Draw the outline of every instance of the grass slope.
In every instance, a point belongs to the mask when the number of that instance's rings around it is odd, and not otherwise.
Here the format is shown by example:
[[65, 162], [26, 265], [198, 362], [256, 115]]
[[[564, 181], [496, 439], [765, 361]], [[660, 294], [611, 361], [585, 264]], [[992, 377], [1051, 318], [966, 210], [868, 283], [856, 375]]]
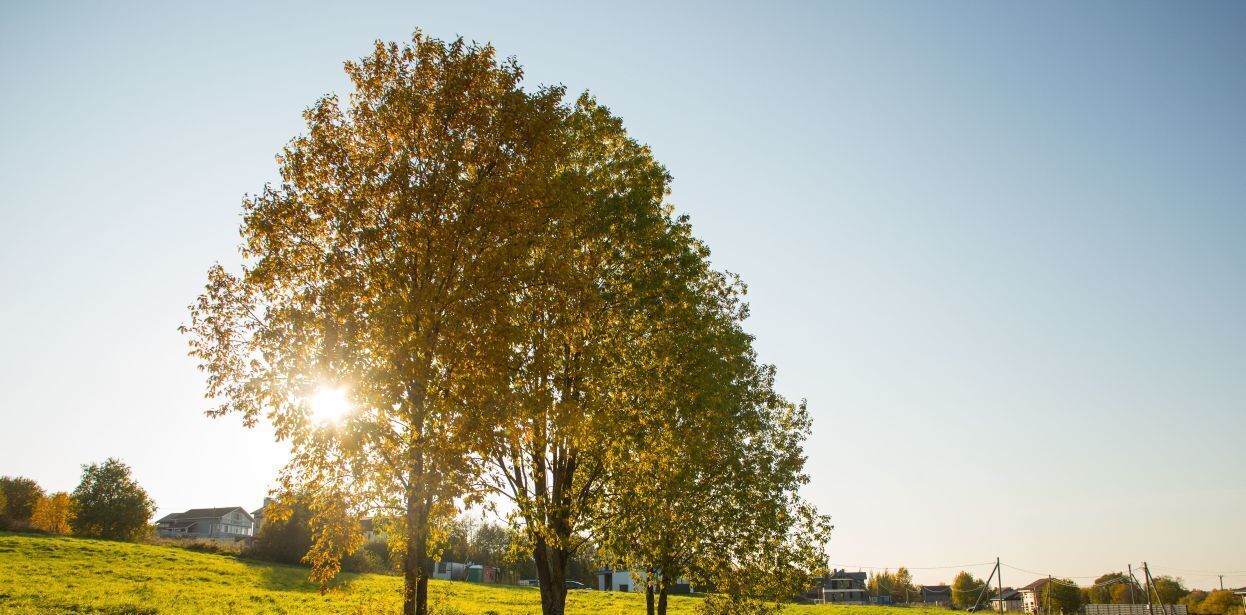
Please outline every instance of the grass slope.
[[[86, 539], [0, 532], [0, 613], [95, 613], [116, 614], [193, 613], [200, 615], [223, 613], [400, 613], [401, 578], [383, 575], [342, 575], [332, 589], [322, 596], [316, 585], [307, 582], [307, 568], [264, 563], [170, 547], [101, 541]], [[477, 615], [492, 611], [500, 615], [540, 614], [538, 590], [531, 588], [432, 581], [430, 601], [435, 613]], [[568, 612], [598, 615], [642, 615], [646, 609], [642, 594], [582, 591], [569, 594]], [[791, 606], [785, 613], [804, 615], [899, 615], [899, 608], [832, 606]], [[691, 615], [700, 599], [677, 596], [670, 599], [670, 615]], [[903, 609], [905, 615], [917, 615], [923, 609]]]

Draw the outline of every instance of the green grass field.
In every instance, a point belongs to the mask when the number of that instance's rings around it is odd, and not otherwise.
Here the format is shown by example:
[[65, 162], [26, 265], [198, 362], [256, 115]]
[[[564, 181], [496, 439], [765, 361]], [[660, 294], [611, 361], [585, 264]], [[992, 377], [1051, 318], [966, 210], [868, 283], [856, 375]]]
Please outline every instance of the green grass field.
[[[199, 553], [172, 547], [0, 532], [0, 613], [96, 613], [117, 614], [191, 613], [204, 615], [220, 613], [399, 613], [400, 577], [382, 575], [342, 575], [329, 593], [322, 595], [316, 585], [307, 582], [307, 568], [250, 561], [222, 555]], [[433, 611], [445, 615], [477, 615], [492, 611], [500, 615], [540, 615], [538, 590], [529, 588], [433, 581], [430, 587]], [[597, 615], [641, 615], [646, 611], [643, 595], [612, 592], [580, 591], [569, 595], [569, 612]], [[902, 615], [920, 615], [925, 609], [892, 607], [790, 606], [784, 612], [802, 615]], [[691, 597], [671, 597], [670, 615], [691, 615], [700, 599]]]

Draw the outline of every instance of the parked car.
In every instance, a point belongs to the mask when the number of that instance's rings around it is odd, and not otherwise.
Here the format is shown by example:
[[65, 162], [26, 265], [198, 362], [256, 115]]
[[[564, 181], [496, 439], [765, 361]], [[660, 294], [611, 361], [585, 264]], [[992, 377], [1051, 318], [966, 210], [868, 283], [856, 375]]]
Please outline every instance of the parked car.
[[535, 587], [539, 587], [539, 579], [523, 579], [518, 581], [518, 586]]
[[565, 581], [565, 586], [567, 590], [591, 590], [592, 588], [581, 582], [572, 580]]

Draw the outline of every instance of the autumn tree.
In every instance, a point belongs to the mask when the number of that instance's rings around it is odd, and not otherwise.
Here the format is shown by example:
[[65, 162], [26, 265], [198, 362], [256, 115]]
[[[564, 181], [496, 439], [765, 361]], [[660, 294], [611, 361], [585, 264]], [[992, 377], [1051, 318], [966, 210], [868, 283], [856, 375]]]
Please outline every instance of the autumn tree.
[[911, 574], [907, 568], [901, 567], [894, 573], [887, 571], [871, 575], [867, 587], [871, 595], [877, 597], [890, 596], [895, 603], [907, 602], [917, 595], [919, 590], [913, 584]]
[[[730, 277], [708, 270], [700, 257], [687, 260], [700, 266], [683, 286], [686, 296], [669, 306], [646, 337], [645, 352], [635, 353], [639, 360], [622, 371], [635, 385], [629, 402], [618, 407], [635, 413], [625, 418], [632, 441], [627, 467], [610, 476], [601, 530], [604, 549], [620, 566], [643, 572], [649, 614], [665, 615], [668, 589], [682, 577], [754, 599], [783, 599], [806, 588], [811, 576], [824, 571], [823, 549], [830, 526], [795, 494], [804, 481], [802, 444], [809, 426], [804, 407], [788, 403], [773, 391], [773, 367], [757, 365], [749, 336], [739, 327], [748, 310], [742, 300], [743, 288]], [[762, 549], [787, 566], [767, 566], [763, 572], [742, 569]], [[735, 584], [736, 578], [763, 576], [766, 583]], [[812, 525], [802, 525], [801, 514], [808, 512]]]
[[1111, 604], [1126, 604], [1145, 603], [1145, 594], [1141, 587], [1131, 581], [1126, 583], [1120, 583], [1110, 586]]
[[24, 477], [6, 477], [0, 477], [0, 489], [3, 493], [5, 504], [3, 510], [5, 519], [18, 523], [29, 523], [36, 505], [44, 495], [43, 489], [32, 479]]
[[1195, 604], [1191, 606], [1191, 610], [1202, 615], [1231, 615], [1243, 613], [1242, 599], [1231, 590], [1216, 590], [1210, 592], [1206, 592], [1204, 597]]
[[[345, 65], [354, 89], [347, 104], [327, 95], [305, 112], [307, 132], [291, 141], [278, 159], [281, 183], [243, 201], [241, 273], [212, 267], [205, 292], [191, 308], [191, 351], [207, 374], [207, 395], [221, 402], [209, 414], [240, 413], [248, 426], [265, 417], [293, 452], [282, 474], [283, 489], [313, 493], [313, 578], [325, 582], [337, 572], [340, 558], [361, 543], [356, 517], [375, 514], [402, 558], [405, 614], [427, 612], [427, 587], [437, 543], [461, 498], [472, 499], [480, 436], [498, 422], [484, 414], [501, 408], [491, 401], [507, 386], [507, 353], [513, 348], [510, 311], [537, 239], [547, 232], [568, 185], [556, 179], [564, 162], [566, 110], [562, 88], [521, 89], [522, 71], [513, 60], [498, 61], [491, 46], [435, 40], [417, 32], [409, 45], [378, 43], [371, 56]], [[350, 410], [333, 421], [318, 419], [313, 400], [336, 396]]]
[[511, 328], [519, 333], [510, 355], [508, 397], [500, 402], [498, 414], [503, 417], [482, 460], [490, 466], [493, 491], [512, 502], [512, 520], [519, 525], [536, 564], [544, 615], [562, 615], [565, 607], [567, 566], [601, 509], [600, 498], [609, 475], [625, 462], [628, 424], [621, 408], [637, 387], [614, 368], [637, 348], [637, 325], [662, 305], [668, 263], [664, 260], [681, 253], [667, 245], [675, 239], [669, 208], [664, 201], [669, 177], [646, 148], [628, 137], [619, 119], [585, 95], [568, 118], [567, 140], [573, 151], [560, 177], [569, 190], [558, 208], [558, 223], [528, 255], [526, 287], [516, 295]]
[[36, 504], [30, 520], [32, 527], [41, 531], [57, 534], [68, 534], [71, 530], [70, 523], [74, 516], [73, 503], [69, 495], [63, 491], [41, 497]]
[[954, 607], [962, 609], [975, 605], [979, 598], [985, 585], [984, 581], [965, 571], [960, 571], [954, 579], [951, 588], [951, 600]]
[[84, 536], [117, 540], [133, 540], [142, 536], [147, 529], [156, 506], [147, 493], [132, 477], [130, 467], [118, 459], [110, 458], [103, 463], [83, 465], [82, 480], [73, 493], [74, 515], [69, 522], [73, 533]]

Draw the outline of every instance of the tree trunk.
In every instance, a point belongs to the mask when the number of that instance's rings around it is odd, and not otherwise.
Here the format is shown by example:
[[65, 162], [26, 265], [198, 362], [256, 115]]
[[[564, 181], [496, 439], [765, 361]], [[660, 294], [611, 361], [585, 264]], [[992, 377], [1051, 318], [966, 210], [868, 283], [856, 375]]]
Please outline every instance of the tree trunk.
[[645, 591], [646, 595], [646, 599], [647, 615], [655, 615], [655, 600], [654, 589], [650, 583], [646, 583], [646, 587]]
[[[427, 533], [421, 529], [411, 526], [408, 531], [403, 567], [404, 577], [403, 611], [404, 615], [427, 615], [427, 588], [431, 567], [427, 553]], [[419, 514], [414, 512], [408, 515], [409, 522], [419, 518]]]
[[534, 556], [540, 588], [543, 615], [564, 615], [566, 598], [566, 570], [567, 554], [565, 549], [551, 548], [544, 539], [538, 537], [534, 550]]
[[667, 610], [668, 582], [664, 575], [660, 581], [657, 611], [657, 615], [667, 615]]
[[407, 541], [404, 556], [404, 578], [403, 611], [404, 615], [427, 615], [428, 580], [432, 571], [432, 563], [428, 555], [428, 514], [431, 506], [421, 485], [423, 469], [423, 455], [415, 453], [413, 466], [409, 473], [410, 486], [407, 493]]

